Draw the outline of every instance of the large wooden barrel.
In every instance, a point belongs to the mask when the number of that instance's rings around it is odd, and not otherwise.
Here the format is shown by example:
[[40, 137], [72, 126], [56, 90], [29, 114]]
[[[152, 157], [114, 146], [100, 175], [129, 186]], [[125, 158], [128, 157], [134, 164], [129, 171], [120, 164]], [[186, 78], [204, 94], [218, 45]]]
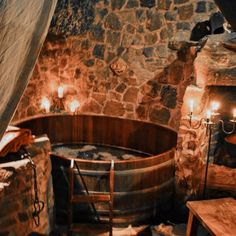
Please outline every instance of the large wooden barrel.
[[[161, 214], [162, 210], [170, 209], [171, 201], [174, 191], [174, 155], [177, 137], [176, 132], [165, 127], [155, 124], [146, 122], [113, 117], [85, 115], [54, 115], [50, 116], [36, 117], [17, 123], [21, 127], [30, 128], [35, 135], [46, 133], [48, 135], [52, 143], [77, 143], [81, 142], [111, 145], [141, 151], [150, 154], [150, 157], [129, 160], [115, 161], [114, 213], [114, 224], [125, 225], [131, 224], [136, 225], [147, 222]], [[78, 159], [78, 163], [81, 173], [90, 193], [108, 192], [109, 188], [108, 181], [106, 177], [110, 167], [110, 161], [90, 160]], [[57, 210], [66, 213], [67, 195], [64, 194], [64, 199], [58, 196], [68, 192], [66, 178], [64, 170], [68, 169], [70, 162], [70, 158], [65, 156], [52, 155], [54, 186]], [[109, 213], [106, 204], [96, 204], [96, 209], [102, 219], [108, 220]], [[87, 212], [77, 213], [81, 216], [87, 214], [92, 215], [92, 211]], [[78, 184], [81, 185], [80, 178], [78, 178]]]

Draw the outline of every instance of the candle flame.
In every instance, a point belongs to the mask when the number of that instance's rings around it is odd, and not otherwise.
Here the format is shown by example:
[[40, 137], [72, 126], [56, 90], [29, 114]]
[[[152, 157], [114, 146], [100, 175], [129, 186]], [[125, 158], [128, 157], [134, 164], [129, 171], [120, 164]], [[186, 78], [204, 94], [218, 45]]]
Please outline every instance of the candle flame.
[[57, 91], [58, 93], [58, 98], [63, 98], [64, 92], [64, 88], [61, 86], [59, 86]]
[[190, 101], [189, 99], [189, 104], [190, 112], [193, 112], [194, 108], [194, 100], [192, 98]]
[[48, 98], [47, 97], [43, 97], [41, 101], [41, 109], [45, 109], [46, 113], [49, 113], [50, 109], [50, 102]]
[[234, 108], [233, 111], [233, 117], [235, 120], [236, 116], [236, 108]]
[[70, 110], [72, 113], [76, 112], [77, 108], [78, 109], [80, 105], [78, 101], [77, 100], [73, 100], [70, 104]]
[[211, 107], [212, 111], [217, 111], [219, 109], [220, 105], [220, 103], [216, 101], [214, 101], [211, 103]]
[[212, 113], [212, 111], [211, 110], [207, 110], [206, 113], [206, 117], [207, 119], [211, 119]]

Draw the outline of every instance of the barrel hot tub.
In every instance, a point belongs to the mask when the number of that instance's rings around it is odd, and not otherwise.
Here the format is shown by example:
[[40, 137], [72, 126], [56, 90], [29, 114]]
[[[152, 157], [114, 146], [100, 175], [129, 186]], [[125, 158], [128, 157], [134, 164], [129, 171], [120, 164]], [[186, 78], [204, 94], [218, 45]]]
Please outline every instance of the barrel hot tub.
[[[170, 208], [174, 191], [174, 157], [177, 135], [174, 131], [156, 124], [140, 121], [113, 117], [89, 115], [51, 115], [47, 116], [36, 117], [18, 122], [18, 126], [31, 129], [33, 134], [38, 135], [47, 134], [52, 144], [55, 145], [84, 143], [89, 144], [97, 144], [106, 146], [121, 147], [128, 150], [136, 150], [139, 157], [126, 160], [115, 160], [114, 164], [115, 174], [114, 199], [114, 223], [117, 225], [126, 225], [130, 224], [135, 225], [146, 223], [159, 216], [164, 211]], [[52, 153], [51, 157], [53, 170], [53, 178], [56, 208], [56, 220], [60, 223], [65, 223], [68, 195], [67, 168], [69, 168], [71, 156], [61, 155]], [[83, 178], [90, 193], [99, 192], [108, 192], [109, 186], [107, 178], [103, 178], [110, 169], [111, 161], [107, 160], [87, 160], [78, 157], [78, 164]], [[108, 205], [100, 203], [95, 205], [97, 211], [101, 219], [108, 220], [109, 216]], [[92, 216], [93, 212], [89, 207], [75, 207], [75, 213], [79, 214], [79, 219], [83, 218], [82, 216]], [[140, 157], [138, 153], [145, 153], [144, 157]], [[80, 186], [76, 187], [82, 191]]]

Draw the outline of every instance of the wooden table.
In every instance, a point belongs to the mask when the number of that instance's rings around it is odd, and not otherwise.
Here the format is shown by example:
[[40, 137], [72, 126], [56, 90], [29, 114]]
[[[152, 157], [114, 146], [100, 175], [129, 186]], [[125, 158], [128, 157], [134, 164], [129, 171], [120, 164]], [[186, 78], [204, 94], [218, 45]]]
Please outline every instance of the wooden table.
[[191, 236], [196, 235], [197, 224], [197, 220], [206, 228], [211, 235], [220, 236], [236, 236], [236, 200], [232, 198], [222, 198], [220, 199], [207, 200], [197, 201], [190, 201], [186, 204], [189, 209], [189, 215], [187, 227], [186, 236]]

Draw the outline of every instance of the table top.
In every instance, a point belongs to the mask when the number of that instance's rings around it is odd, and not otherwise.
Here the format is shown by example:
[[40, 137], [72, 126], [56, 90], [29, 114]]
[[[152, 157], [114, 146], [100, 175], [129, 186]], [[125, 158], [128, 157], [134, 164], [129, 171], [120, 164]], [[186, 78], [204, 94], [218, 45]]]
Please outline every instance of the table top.
[[189, 209], [200, 222], [212, 235], [223, 236], [231, 236], [236, 235], [236, 200], [232, 198], [222, 198], [220, 199], [205, 200], [197, 201], [190, 201], [186, 204]]

